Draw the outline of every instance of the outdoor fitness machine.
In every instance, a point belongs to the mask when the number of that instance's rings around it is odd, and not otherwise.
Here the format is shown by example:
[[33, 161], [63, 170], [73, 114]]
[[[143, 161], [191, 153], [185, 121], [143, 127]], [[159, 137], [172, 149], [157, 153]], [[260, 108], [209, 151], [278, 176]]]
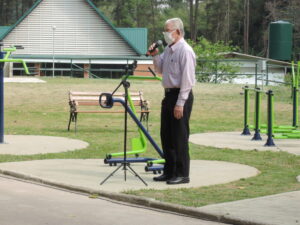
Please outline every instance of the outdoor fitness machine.
[[23, 60], [19, 59], [15, 59], [9, 58], [12, 52], [16, 51], [18, 49], [23, 49], [23, 47], [21, 46], [11, 46], [13, 47], [3, 49], [3, 53], [2, 50], [3, 43], [0, 43], [0, 144], [3, 143], [4, 143], [4, 73], [3, 71], [4, 67], [4, 63], [8, 62], [12, 62], [21, 63], [23, 66], [26, 73], [27, 74], [29, 74], [28, 68], [26, 64]]
[[[151, 158], [147, 158], [139, 157], [138, 158], [139, 154], [144, 153], [147, 149], [147, 141], [145, 136], [142, 130], [139, 128], [138, 130], [140, 138], [131, 138], [132, 150], [128, 152], [127, 151], [127, 155], [135, 155], [136, 157], [134, 158], [128, 158], [127, 161], [130, 162], [145, 162], [150, 161], [156, 159]], [[116, 153], [111, 153], [107, 154], [104, 160], [104, 163], [106, 164], [113, 165], [117, 165], [115, 164], [120, 163], [124, 160], [121, 158], [113, 158], [115, 157], [122, 156], [125, 154], [122, 152], [118, 152]], [[134, 80], [158, 80], [160, 81], [163, 80], [159, 77], [153, 72], [155, 75], [154, 77], [150, 77], [138, 76], [129, 75], [127, 79]], [[137, 113], [129, 92], [128, 95], [128, 100], [129, 106], [135, 116], [137, 117]], [[124, 76], [121, 78], [123, 79], [126, 77]]]
[[[297, 73], [295, 73], [294, 64], [292, 61], [292, 93], [293, 111], [292, 126], [278, 126], [274, 125], [274, 94], [272, 90], [266, 92], [262, 91], [258, 88], [250, 88], [247, 86], [244, 87], [244, 127], [241, 135], [251, 135], [250, 128], [254, 128], [255, 133], [252, 140], [261, 140], [260, 132], [267, 133], [268, 137], [267, 141], [265, 146], [275, 146], [273, 138], [281, 139], [294, 138], [300, 138], [300, 130], [297, 130], [298, 126], [298, 109], [299, 105], [298, 101], [299, 89], [300, 65], [300, 61], [298, 64]], [[261, 105], [261, 94], [263, 93], [267, 94], [267, 124], [265, 125], [260, 123]], [[249, 91], [255, 91], [254, 126], [249, 125]], [[280, 133], [280, 135], [274, 135], [274, 133]]]
[[[266, 92], [260, 90], [260, 88], [251, 88], [247, 86], [245, 86], [244, 88], [243, 86], [244, 92], [244, 128], [241, 134], [242, 135], [251, 135], [250, 130], [250, 128], [254, 128], [254, 130], [255, 132], [253, 137], [252, 140], [262, 140], [260, 133], [261, 123], [261, 94]], [[251, 91], [253, 91], [255, 94], [255, 100], [254, 107], [255, 105], [254, 112], [254, 126], [250, 126], [249, 123], [249, 98], [250, 100], [249, 93]]]
[[253, 140], [262, 140], [262, 139], [260, 135], [260, 124], [261, 118], [260, 120], [261, 104], [261, 93], [263, 93], [264, 92], [259, 89], [261, 88], [250, 88], [247, 86], [246, 86], [242, 89], [244, 89], [244, 128], [242, 134], [243, 135], [251, 135], [249, 128], [250, 128], [249, 123], [249, 91], [254, 91], [255, 93], [255, 101], [254, 120], [255, 128], [254, 126], [255, 133], [252, 139]]
[[300, 62], [298, 62], [297, 71], [295, 74], [294, 63], [292, 62], [292, 88], [293, 112], [293, 123], [292, 121], [293, 126], [291, 127], [294, 129], [291, 129], [285, 132], [276, 132], [276, 128], [274, 131], [274, 133], [282, 133], [278, 135], [271, 133], [267, 135], [272, 135], [274, 138], [279, 139], [285, 139], [300, 138], [299, 121], [299, 116], [298, 112], [299, 104], [299, 88], [300, 68]]
[[[115, 103], [119, 103], [125, 108], [124, 117], [124, 147], [123, 158], [121, 161], [117, 161], [122, 164], [116, 169], [99, 184], [103, 184], [121, 168], [123, 168], [125, 181], [126, 181], [126, 173], [128, 169], [137, 177], [147, 186], [146, 182], [131, 168], [130, 164], [131, 160], [127, 158], [127, 114], [131, 115], [130, 116], [139, 128], [141, 138], [146, 137], [161, 157], [163, 158], [163, 153], [162, 151], [136, 116], [135, 110], [131, 100], [130, 99], [129, 91], [130, 83], [126, 80], [130, 77], [134, 77], [128, 74], [128, 67], [126, 67], [126, 75], [122, 77], [122, 81], [112, 93], [102, 93], [99, 97], [99, 103], [101, 107], [106, 108], [112, 108]], [[125, 100], [118, 98], [114, 98], [113, 95], [121, 86], [123, 86], [125, 90]], [[140, 77], [134, 76], [136, 77], [132, 79], [143, 79]], [[136, 66], [136, 60], [133, 65], [134, 69]], [[109, 164], [109, 160], [114, 160], [112, 159], [105, 159]], [[150, 79], [158, 79], [156, 76]], [[127, 105], [129, 101], [130, 106]]]
[[[138, 129], [138, 130], [140, 137], [138, 138], [132, 138], [131, 140], [132, 146], [132, 150], [128, 152], [127, 151], [127, 155], [135, 155], [136, 157], [131, 158], [127, 158], [128, 163], [142, 163], [146, 162], [148, 164], [145, 168], [146, 171], [153, 171], [154, 173], [158, 172], [160, 173], [163, 168], [162, 166], [153, 166], [154, 162], [156, 164], [162, 164], [164, 163], [164, 159], [157, 160], [156, 158], [139, 157], [139, 154], [146, 152], [147, 148], [147, 142], [146, 137], [141, 128]], [[116, 165], [123, 162], [123, 158], [115, 158], [113, 157], [123, 156], [124, 158], [124, 152], [119, 152], [115, 153], [111, 153], [107, 154], [105, 160], [104, 158], [104, 163], [107, 164], [112, 165]], [[151, 68], [150, 67], [148, 68], [153, 75], [153, 77], [136, 76], [130, 75], [129, 75], [127, 79], [134, 80], [157, 80], [161, 82], [162, 78], [157, 76]], [[135, 116], [137, 119], [137, 116], [135, 108], [130, 96], [130, 93], [128, 93], [128, 100], [129, 106], [132, 112]], [[162, 152], [159, 147], [158, 149], [154, 147], [155, 149], [162, 158], [163, 156]], [[124, 76], [121, 78], [123, 79], [126, 77]]]

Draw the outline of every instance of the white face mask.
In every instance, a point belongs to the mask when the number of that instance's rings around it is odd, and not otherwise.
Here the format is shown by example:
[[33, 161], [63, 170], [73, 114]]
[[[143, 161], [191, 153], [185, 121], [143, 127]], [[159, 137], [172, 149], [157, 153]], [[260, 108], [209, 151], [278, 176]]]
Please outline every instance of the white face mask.
[[163, 32], [164, 38], [167, 44], [170, 45], [176, 40], [174, 39], [176, 38], [172, 37], [172, 33], [176, 30], [169, 32]]

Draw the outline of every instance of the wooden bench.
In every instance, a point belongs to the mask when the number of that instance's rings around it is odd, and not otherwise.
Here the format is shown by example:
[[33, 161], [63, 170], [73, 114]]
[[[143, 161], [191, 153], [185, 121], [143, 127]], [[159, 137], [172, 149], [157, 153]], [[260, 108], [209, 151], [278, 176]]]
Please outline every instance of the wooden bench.
[[[102, 108], [99, 104], [99, 97], [103, 92], [83, 92], [69, 91], [69, 96], [70, 116], [68, 126], [68, 132], [70, 129], [71, 122], [75, 122], [75, 131], [77, 131], [77, 119], [78, 113], [124, 113], [124, 108], [121, 109], [117, 107], [113, 107], [109, 109]], [[129, 92], [134, 106], [140, 108], [135, 112], [140, 113], [140, 121], [144, 121], [148, 122], [149, 114], [149, 102], [143, 99], [143, 93], [139, 91], [140, 92]], [[124, 99], [125, 94], [116, 92], [113, 96], [115, 98], [119, 98]], [[121, 106], [121, 103], [115, 103], [114, 106]]]

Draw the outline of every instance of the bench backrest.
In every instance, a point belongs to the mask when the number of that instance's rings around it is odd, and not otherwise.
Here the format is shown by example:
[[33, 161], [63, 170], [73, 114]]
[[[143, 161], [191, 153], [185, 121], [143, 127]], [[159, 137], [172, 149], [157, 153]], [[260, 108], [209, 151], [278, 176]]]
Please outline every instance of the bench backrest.
[[[75, 106], [73, 107], [82, 106], [99, 106], [99, 96], [104, 92], [83, 92], [69, 91], [69, 99], [70, 105]], [[146, 107], [144, 106], [148, 104], [147, 103], [143, 98], [143, 93], [141, 92], [130, 92], [130, 95], [134, 106]], [[113, 96], [115, 98], [120, 98], [124, 100], [125, 93], [116, 92]], [[115, 105], [122, 105], [119, 103], [115, 103]]]

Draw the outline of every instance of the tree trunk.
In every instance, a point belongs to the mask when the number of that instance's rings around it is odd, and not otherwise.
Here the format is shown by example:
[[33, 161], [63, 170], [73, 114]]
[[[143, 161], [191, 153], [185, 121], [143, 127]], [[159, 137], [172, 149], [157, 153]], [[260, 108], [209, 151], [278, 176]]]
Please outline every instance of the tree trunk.
[[9, 18], [10, 12], [9, 14], [10, 9], [10, 5], [11, 1], [9, 0], [7, 0], [6, 3], [5, 18], [5, 25], [9, 25]]
[[117, 26], [120, 26], [121, 20], [121, 14], [120, 16], [121, 12], [120, 14], [121, 9], [121, 5], [120, 0], [117, 1], [116, 12], [116, 18]]
[[230, 0], [227, 0], [227, 4], [226, 19], [226, 31], [225, 42], [228, 43], [230, 39]]
[[246, 53], [247, 54], [249, 50], [249, 0], [244, 0], [244, 53]]
[[18, 5], [19, 7], [18, 0], [15, 0], [15, 8], [16, 14], [15, 12], [16, 18], [17, 21], [19, 18], [19, 9]]
[[193, 39], [194, 35], [194, 27], [193, 23], [194, 19], [194, 12], [193, 7], [194, 9], [193, 4], [193, 0], [191, 0], [189, 1], [190, 9], [190, 38]]
[[136, 3], [135, 14], [136, 12], [136, 26], [138, 27], [142, 26], [140, 24], [140, 20], [139, 11], [140, 5], [139, 0], [137, 0]]
[[199, 10], [199, 1], [201, 0], [195, 0], [195, 5], [194, 14], [193, 29], [193, 33], [192, 40], [195, 41], [197, 40], [197, 21], [199, 12], [198, 8]]
[[156, 0], [151, 0], [152, 20], [153, 30], [152, 34], [153, 32], [153, 40], [155, 41], [157, 37], [156, 37], [157, 35], [155, 31], [156, 31], [156, 22], [155, 17], [156, 17], [155, 13], [156, 5]]
[[21, 10], [22, 8], [22, 13], [21, 14], [23, 15], [25, 11], [26, 8], [25, 3], [27, 1], [23, 0], [22, 1], [21, 5], [22, 3]]
[[3, 1], [5, 0], [0, 0], [0, 19], [1, 23], [0, 21], [0, 26], [5, 24], [3, 24], [4, 18], [3, 17], [3, 13], [4, 9], [3, 11], [4, 6], [4, 2]]

